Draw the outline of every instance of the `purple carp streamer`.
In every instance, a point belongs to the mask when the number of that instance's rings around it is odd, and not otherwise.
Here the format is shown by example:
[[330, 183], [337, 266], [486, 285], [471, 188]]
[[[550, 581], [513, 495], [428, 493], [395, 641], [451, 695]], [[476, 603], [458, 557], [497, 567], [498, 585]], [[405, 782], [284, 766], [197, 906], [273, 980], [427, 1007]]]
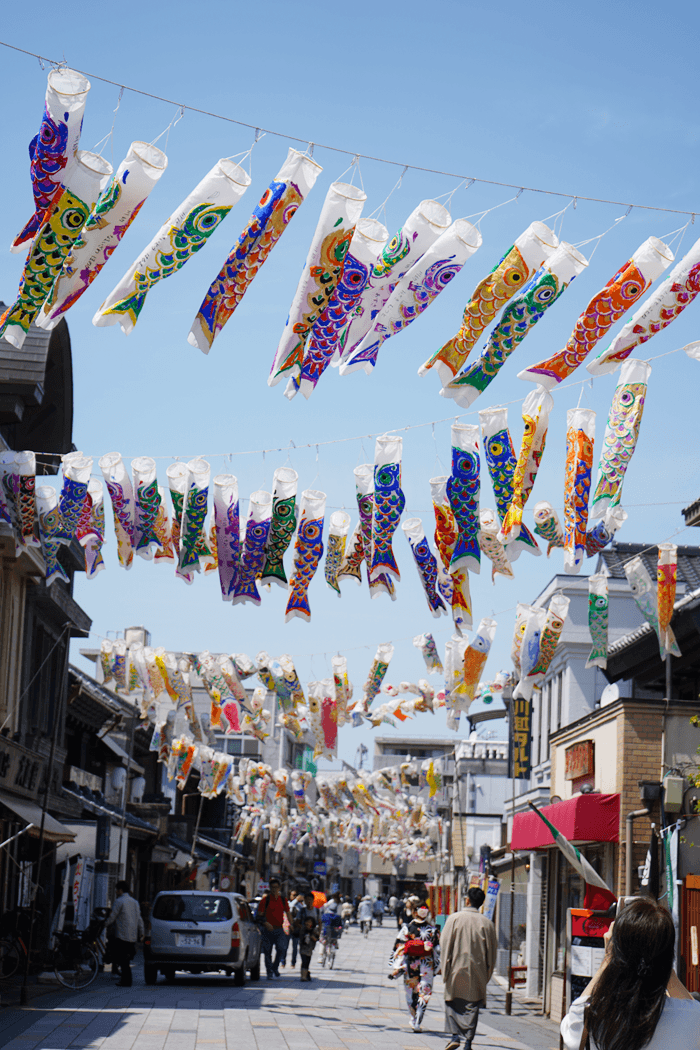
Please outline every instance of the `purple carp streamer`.
[[210, 286], [192, 325], [187, 341], [207, 354], [214, 341], [239, 305], [255, 277], [286, 229], [299, 207], [313, 187], [322, 168], [308, 156], [290, 147], [284, 164], [263, 194], [249, 221], [228, 255], [219, 273]]
[[451, 225], [451, 216], [444, 206], [433, 200], [424, 200], [412, 212], [404, 224], [384, 247], [374, 268], [368, 285], [356, 305], [347, 334], [340, 363], [341, 374], [363, 368], [369, 373], [373, 365], [361, 355], [355, 353], [397, 285], [409, 270]]
[[229, 473], [215, 476], [213, 483], [213, 497], [216, 537], [218, 569], [222, 597], [223, 601], [232, 601], [233, 593], [238, 576], [240, 557], [240, 519], [238, 485], [237, 478]]
[[328, 304], [315, 323], [306, 346], [300, 373], [285, 394], [290, 399], [299, 391], [308, 399], [325, 371], [332, 361], [338, 361], [343, 351], [353, 312], [362, 294], [367, 287], [380, 253], [388, 239], [388, 232], [385, 226], [374, 218], [360, 218], [357, 223], [348, 252], [344, 261], [342, 275]]
[[[342, 276], [345, 259], [367, 195], [361, 190], [348, 183], [336, 182], [328, 190], [289, 313], [284, 331], [276, 352], [267, 385], [274, 386], [285, 376], [289, 381], [299, 376], [308, 339], [315, 324], [327, 306]], [[289, 394], [294, 391], [294, 384], [290, 384]]]
[[238, 573], [234, 586], [232, 600], [233, 604], [244, 604], [248, 602], [256, 606], [260, 606], [261, 600], [256, 584], [262, 575], [265, 562], [267, 544], [271, 527], [272, 505], [272, 494], [264, 490], [259, 490], [251, 493], [243, 548]]
[[438, 565], [435, 556], [432, 552], [420, 518], [414, 517], [403, 522], [402, 529], [410, 545], [431, 614], [438, 619], [443, 613], [447, 614], [448, 610], [438, 590]]
[[468, 259], [475, 253], [482, 243], [482, 237], [478, 230], [465, 219], [458, 219], [443, 233], [407, 271], [398, 282], [374, 320], [370, 329], [342, 367], [343, 372], [352, 372], [359, 362], [368, 374], [375, 368], [379, 351], [385, 340], [401, 331], [416, 319], [437, 297], [461, 270]]

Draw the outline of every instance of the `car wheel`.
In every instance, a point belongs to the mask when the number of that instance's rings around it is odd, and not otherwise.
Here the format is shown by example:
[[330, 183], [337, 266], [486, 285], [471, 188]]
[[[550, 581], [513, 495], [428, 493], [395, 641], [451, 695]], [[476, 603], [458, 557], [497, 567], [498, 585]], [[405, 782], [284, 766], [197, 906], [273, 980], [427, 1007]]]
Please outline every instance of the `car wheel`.
[[247, 973], [247, 955], [241, 966], [234, 971], [234, 985], [238, 986], [242, 986], [245, 984]]
[[249, 968], [249, 975], [251, 980], [256, 981], [260, 980], [260, 958], [258, 957], [257, 963]]
[[168, 966], [163, 968], [163, 972], [165, 979], [167, 983], [174, 983], [175, 979], [175, 966]]
[[151, 964], [144, 964], [144, 977], [146, 985], [154, 985], [157, 983], [158, 971], [157, 967]]

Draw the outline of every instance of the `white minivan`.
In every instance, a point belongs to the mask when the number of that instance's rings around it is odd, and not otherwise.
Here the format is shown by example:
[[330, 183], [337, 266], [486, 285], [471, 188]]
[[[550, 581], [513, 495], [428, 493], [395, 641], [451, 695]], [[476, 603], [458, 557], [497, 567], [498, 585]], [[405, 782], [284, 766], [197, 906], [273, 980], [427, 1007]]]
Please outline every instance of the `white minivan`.
[[234, 977], [234, 984], [243, 985], [248, 970], [253, 981], [259, 979], [261, 934], [252, 917], [249, 905], [243, 896], [236, 893], [182, 890], [161, 892], [157, 895], [151, 911], [150, 930], [144, 942], [144, 975], [146, 985], [155, 985], [159, 972], [172, 982], [178, 969], [194, 974], [221, 970]]

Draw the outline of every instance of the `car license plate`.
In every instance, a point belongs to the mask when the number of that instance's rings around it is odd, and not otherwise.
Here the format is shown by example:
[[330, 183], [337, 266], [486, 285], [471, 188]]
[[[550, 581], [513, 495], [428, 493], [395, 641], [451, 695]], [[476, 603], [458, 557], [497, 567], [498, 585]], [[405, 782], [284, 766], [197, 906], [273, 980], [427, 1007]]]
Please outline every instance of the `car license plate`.
[[202, 934], [178, 934], [178, 947], [201, 947], [203, 942]]

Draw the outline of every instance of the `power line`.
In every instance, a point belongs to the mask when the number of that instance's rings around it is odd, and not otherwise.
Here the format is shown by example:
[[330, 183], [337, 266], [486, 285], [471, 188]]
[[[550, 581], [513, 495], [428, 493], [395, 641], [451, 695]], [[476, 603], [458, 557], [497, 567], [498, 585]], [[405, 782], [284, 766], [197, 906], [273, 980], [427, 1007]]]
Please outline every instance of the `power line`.
[[[263, 127], [161, 96], [145, 90], [127, 85], [84, 70], [75, 70], [85, 76], [130, 92], [178, 107], [183, 111], [188, 111], [230, 123], [256, 132], [256, 139], [262, 133], [356, 158], [450, 178], [505, 188], [569, 198], [575, 203], [579, 201], [610, 204], [615, 206], [690, 216], [693, 224], [696, 212], [594, 197], [500, 181], [487, 179], [455, 173], [362, 153], [358, 151], [316, 142], [297, 136]], [[55, 67], [67, 65], [64, 60], [58, 61], [0, 40], [0, 46], [37, 59], [41, 63], [46, 62]]]

